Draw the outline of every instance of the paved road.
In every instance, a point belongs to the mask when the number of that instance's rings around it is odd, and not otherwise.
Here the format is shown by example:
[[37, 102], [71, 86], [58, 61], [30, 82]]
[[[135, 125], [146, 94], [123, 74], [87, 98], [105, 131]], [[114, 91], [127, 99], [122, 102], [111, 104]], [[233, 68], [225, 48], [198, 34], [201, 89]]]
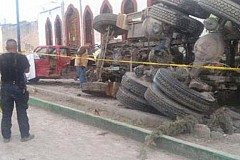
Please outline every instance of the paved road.
[[[26, 142], [20, 142], [20, 138], [16, 119], [16, 115], [14, 112], [13, 119], [12, 138], [9, 143], [4, 143], [0, 140], [0, 160], [81, 160], [97, 160], [101, 159], [106, 160], [137, 160], [137, 156], [142, 145], [141, 143], [135, 141], [109, 132], [101, 129], [83, 124], [79, 122], [45, 110], [30, 106], [29, 111], [29, 115], [31, 127], [31, 132], [37, 136], [33, 140]], [[148, 149], [148, 160], [162, 159], [167, 160], [185, 160], [186, 158], [175, 155], [156, 149]]]

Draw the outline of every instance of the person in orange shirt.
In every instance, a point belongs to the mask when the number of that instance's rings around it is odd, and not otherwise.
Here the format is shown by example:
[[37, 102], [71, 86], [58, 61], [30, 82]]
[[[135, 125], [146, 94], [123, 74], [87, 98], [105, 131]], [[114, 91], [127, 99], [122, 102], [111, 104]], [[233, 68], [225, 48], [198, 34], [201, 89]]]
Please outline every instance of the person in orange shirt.
[[79, 76], [80, 86], [82, 89], [82, 84], [87, 82], [86, 73], [86, 69], [88, 62], [88, 56], [87, 51], [85, 47], [80, 47], [77, 52], [77, 54], [75, 60], [75, 64], [76, 70]]

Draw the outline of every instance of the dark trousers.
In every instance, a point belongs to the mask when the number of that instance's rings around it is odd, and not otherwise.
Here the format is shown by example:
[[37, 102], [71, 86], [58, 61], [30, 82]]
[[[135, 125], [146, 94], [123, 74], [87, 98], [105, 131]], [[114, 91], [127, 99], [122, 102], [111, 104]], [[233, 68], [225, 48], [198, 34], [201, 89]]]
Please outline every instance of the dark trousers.
[[11, 130], [12, 124], [11, 120], [14, 107], [14, 101], [16, 105], [17, 117], [17, 119], [21, 136], [21, 138], [28, 137], [29, 135], [29, 131], [30, 127], [29, 126], [29, 122], [27, 114], [28, 104], [27, 105], [26, 95], [24, 89], [20, 89], [17, 85], [13, 84], [2, 84], [1, 91], [1, 100], [2, 112], [1, 131], [3, 138], [5, 138], [7, 139], [11, 137]]

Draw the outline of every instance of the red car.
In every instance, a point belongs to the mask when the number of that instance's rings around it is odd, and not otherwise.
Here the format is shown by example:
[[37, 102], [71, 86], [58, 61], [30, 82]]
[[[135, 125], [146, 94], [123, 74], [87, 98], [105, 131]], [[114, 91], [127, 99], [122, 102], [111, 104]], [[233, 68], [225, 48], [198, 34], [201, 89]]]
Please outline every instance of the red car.
[[[73, 57], [74, 55], [70, 52], [70, 48], [66, 46], [38, 46], [38, 47], [34, 49], [33, 54], [27, 55], [29, 61], [31, 66], [30, 68], [30, 72], [27, 76], [28, 80], [31, 81], [37, 81], [40, 79], [52, 79], [62, 78], [62, 76], [64, 76], [68, 75], [68, 78], [71, 74], [72, 75], [72, 79], [75, 75], [75, 70], [73, 64]], [[74, 73], [72, 74], [68, 73], [70, 72]]]

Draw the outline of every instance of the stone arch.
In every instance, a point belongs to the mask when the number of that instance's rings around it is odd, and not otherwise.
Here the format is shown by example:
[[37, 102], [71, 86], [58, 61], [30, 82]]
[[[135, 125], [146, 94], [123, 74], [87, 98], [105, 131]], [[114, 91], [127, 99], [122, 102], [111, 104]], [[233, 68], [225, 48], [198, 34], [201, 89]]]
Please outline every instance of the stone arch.
[[66, 45], [72, 48], [79, 48], [81, 45], [80, 25], [80, 21], [79, 14], [78, 10], [71, 4], [70, 4], [67, 9], [66, 13], [65, 14], [65, 23], [66, 41]]
[[[126, 14], [133, 13], [131, 12], [136, 12], [137, 10], [137, 1], [135, 0], [123, 0], [121, 6], [121, 13]], [[122, 40], [126, 40], [127, 38], [127, 33], [123, 35], [122, 36]]]
[[102, 3], [100, 10], [100, 14], [105, 13], [113, 13], [113, 10], [111, 5], [108, 0], [104, 0]]
[[153, 6], [154, 5], [159, 3], [161, 3], [156, 0], [147, 0], [147, 7]]
[[62, 45], [62, 22], [59, 16], [60, 15], [57, 15], [54, 23], [55, 37], [55, 44], [58, 45]]
[[95, 44], [94, 37], [93, 22], [93, 14], [89, 6], [87, 5], [85, 8], [83, 16], [83, 20], [84, 32], [84, 42], [85, 44], [89, 44], [91, 45]]
[[153, 5], [153, 0], [147, 0], [147, 7], [149, 7]]
[[53, 39], [52, 36], [53, 38], [52, 31], [52, 24], [49, 18], [47, 18], [45, 25], [45, 33], [46, 41], [46, 45], [53, 45]]
[[[113, 13], [112, 5], [110, 4], [108, 0], [104, 0], [102, 3], [100, 10], [100, 14], [107, 13]], [[103, 34], [101, 34], [101, 41], [102, 43]]]
[[137, 10], [137, 1], [135, 0], [123, 0], [121, 6], [121, 13], [126, 14], [133, 13], [131, 12], [136, 12]]

